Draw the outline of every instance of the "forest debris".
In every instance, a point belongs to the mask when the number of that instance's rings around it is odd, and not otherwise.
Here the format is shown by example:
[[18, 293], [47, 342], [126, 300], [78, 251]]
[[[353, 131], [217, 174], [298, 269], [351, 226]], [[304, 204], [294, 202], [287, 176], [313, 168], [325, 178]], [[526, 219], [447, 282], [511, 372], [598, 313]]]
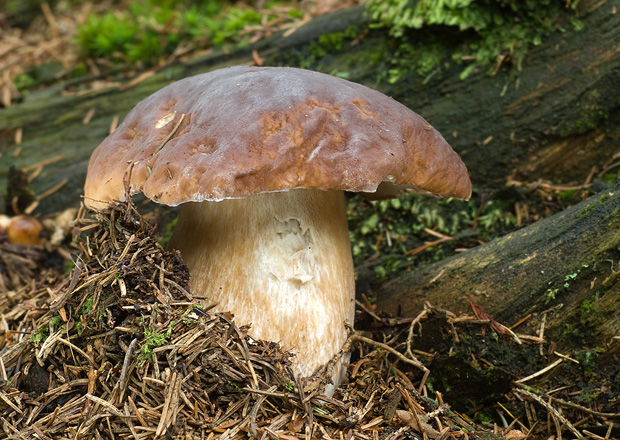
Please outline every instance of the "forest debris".
[[15, 145], [21, 145], [23, 136], [23, 127], [18, 127], [15, 132], [14, 141]]
[[408, 251], [403, 254], [405, 256], [411, 256], [416, 255], [420, 253], [433, 246], [449, 241], [453, 240], [453, 237], [452, 237], [439, 233], [428, 228], [424, 228], [425, 232], [438, 238], [439, 239], [431, 242], [426, 242], [422, 245]]
[[[17, 100], [21, 98], [21, 93], [14, 83], [17, 77], [38, 66], [54, 63], [60, 63], [62, 67], [55, 78], [69, 78], [80, 62], [85, 62], [89, 69], [89, 73], [96, 77], [101, 74], [102, 68], [106, 67], [104, 60], [81, 59], [76, 37], [81, 26], [90, 12], [101, 14], [109, 11], [111, 2], [84, 2], [81, 8], [50, 7], [46, 2], [41, 4], [42, 14], [34, 19], [27, 29], [16, 27], [0, 27], [0, 73], [0, 106], [9, 107]], [[320, 8], [315, 1], [295, 6], [304, 9], [304, 19], [293, 19], [288, 13], [293, 6], [278, 6], [259, 11], [266, 17], [276, 17], [258, 26], [246, 26], [242, 33], [251, 34], [250, 42], [255, 42], [280, 30], [295, 29], [310, 20], [311, 17], [358, 3], [358, 0], [349, 0], [345, 2], [340, 0], [336, 2], [320, 2]], [[155, 73], [158, 67], [154, 67], [139, 75], [124, 85], [118, 82], [94, 80], [90, 82], [84, 90], [73, 91], [63, 90], [62, 94], [73, 94], [80, 95], [111, 87], [130, 88]], [[187, 44], [179, 45], [173, 54], [161, 63], [169, 64], [176, 60], [199, 56], [201, 52], [208, 52], [211, 48], [206, 49], [198, 42], [188, 42]], [[125, 1], [116, 8], [128, 7]], [[5, 18], [0, 11], [0, 19]]]
[[[291, 372], [291, 355], [272, 342], [252, 340], [249, 327], [238, 327], [229, 315], [213, 313], [189, 298], [188, 272], [177, 252], [166, 252], [158, 245], [151, 226], [139, 216], [132, 205], [122, 205], [92, 219], [80, 218], [74, 227], [77, 248], [82, 249], [75, 271], [54, 287], [44, 289], [35, 297], [36, 310], [31, 302], [0, 308], [9, 329], [24, 335], [15, 356], [15, 341], [5, 341], [0, 345], [6, 380], [0, 383], [0, 391], [8, 401], [3, 417], [9, 438], [31, 437], [56, 438], [74, 432], [107, 439], [138, 436], [142, 439], [181, 435], [190, 438], [232, 439], [250, 435], [287, 439], [336, 438], [374, 439], [379, 431], [392, 440], [406, 436], [409, 424], [385, 419], [383, 409], [393, 392], [403, 393], [408, 397], [395, 403], [394, 411], [419, 411], [422, 416], [435, 413], [439, 406], [417, 392], [401, 370], [396, 376], [384, 364], [387, 352], [401, 361], [418, 364], [387, 345], [356, 334], [349, 343], [366, 345], [354, 378], [330, 398], [320, 393], [331, 374], [329, 365], [309, 379], [295, 379]], [[465, 429], [473, 440], [476, 430], [466, 422], [444, 413], [445, 420], [429, 418], [423, 432], [443, 432], [441, 428], [457, 433]], [[42, 375], [40, 382], [33, 379], [38, 370]]]
[[30, 178], [31, 181], [36, 177], [45, 166], [61, 161], [65, 158], [64, 154], [61, 154], [48, 159], [46, 159], [28, 166], [22, 168], [22, 171], [26, 173], [33, 171], [33, 175], [35, 173], [37, 174], [35, 176], [31, 175]]
[[51, 217], [47, 217], [42, 220], [42, 224], [47, 232], [49, 241], [52, 246], [59, 246], [70, 234], [78, 210], [74, 208], [69, 208]]
[[589, 188], [592, 184], [570, 185], [558, 185], [546, 182], [541, 179], [533, 182], [524, 182], [516, 180], [509, 176], [506, 182], [506, 186], [511, 187], [509, 186], [525, 187], [528, 191], [532, 191], [539, 188], [555, 192], [560, 192], [574, 190], [580, 190]]
[[538, 371], [521, 379], [515, 381], [515, 383], [521, 384], [525, 382], [535, 378], [549, 371], [557, 366], [565, 360], [561, 358], [553, 362], [553, 363]]
[[41, 8], [45, 18], [48, 23], [50, 27], [50, 31], [52, 35], [52, 38], [58, 38], [59, 34], [59, 29], [58, 24], [54, 16], [48, 3], [41, 3]]
[[407, 348], [406, 352], [411, 359], [415, 358], [412, 352], [412, 345], [415, 327], [416, 325], [421, 326], [420, 321], [428, 316], [427, 315], [430, 313], [430, 308], [427, 307], [421, 312], [412, 320], [410, 325], [406, 344]]
[[[543, 340], [544, 340], [545, 327], [546, 325], [547, 313], [541, 313], [542, 317], [539, 330], [538, 337]], [[542, 357], [543, 354], [543, 348], [542, 344], [539, 348], [539, 352]]]
[[38, 195], [38, 200], [40, 200], [53, 194], [59, 190], [67, 183], [68, 183], [68, 178], [65, 178], [47, 190], [42, 193]]
[[362, 294], [363, 303], [356, 299], [355, 302], [357, 307], [362, 310], [378, 322], [381, 322], [387, 325], [391, 326], [398, 325], [411, 322], [413, 318], [404, 318], [382, 317], [378, 316], [373, 310], [374, 306], [370, 304], [366, 296]]
[[20, 93], [13, 83], [15, 79], [32, 67], [54, 62], [58, 62], [66, 69], [77, 63], [78, 55], [76, 48], [75, 39], [77, 24], [77, 17], [66, 15], [53, 14], [47, 3], [41, 3], [42, 15], [34, 19], [29, 28], [25, 30], [18, 28], [0, 28], [0, 39], [3, 43], [0, 49], [0, 70], [3, 74], [0, 78], [0, 90], [2, 90], [2, 106], [7, 107], [12, 105], [13, 101], [20, 97]]
[[516, 323], [509, 327], [511, 329], [509, 330], [514, 330], [516, 328], [520, 326], [530, 319], [532, 316], [532, 314], [529, 314], [519, 319]]
[[96, 111], [96, 109], [95, 107], [91, 107], [87, 112], [83, 118], [82, 123], [84, 125], [88, 125], [94, 116]]
[[136, 85], [152, 76], [156, 73], [154, 70], [148, 70], [135, 77], [131, 80], [124, 84], [123, 84], [118, 87], [120, 91], [126, 90]]
[[[236, 440], [248, 436], [290, 440], [330, 439], [391, 440], [421, 438], [438, 439], [476, 439], [486, 432], [444, 404], [442, 395], [436, 391], [435, 401], [419, 393], [416, 383], [428, 368], [413, 356], [420, 352], [413, 344], [432, 335], [426, 323], [439, 322], [458, 345], [456, 323], [479, 334], [480, 327], [466, 324], [491, 322], [474, 316], [461, 317], [429, 306], [414, 319], [384, 318], [366, 298], [363, 309], [377, 317], [372, 326], [384, 328], [371, 334], [353, 333], [348, 341], [354, 353], [349, 377], [333, 397], [320, 394], [330, 375], [330, 364], [308, 379], [293, 378], [290, 367], [291, 354], [270, 342], [252, 340], [250, 327], [238, 327], [230, 314], [214, 313], [194, 300], [188, 288], [188, 271], [176, 252], [166, 252], [158, 245], [152, 229], [131, 206], [122, 205], [92, 219], [81, 217], [74, 226], [76, 248], [82, 251], [71, 259], [77, 263], [72, 273], [47, 282], [38, 276], [44, 272], [30, 259], [4, 253], [0, 243], [0, 259], [14, 258], [30, 272], [12, 281], [12, 289], [0, 298], [0, 404], [3, 408], [3, 433], [9, 438], [58, 438], [76, 433], [103, 439], [208, 438], [212, 440]], [[546, 431], [530, 402], [540, 402], [529, 395], [524, 385], [507, 383], [514, 406], [521, 398], [531, 424], [529, 429], [499, 403], [513, 421], [493, 430], [512, 439], [543, 438], [531, 430]], [[560, 419], [549, 407], [560, 404], [578, 413], [605, 419], [619, 415], [593, 410], [541, 393], [553, 430], [573, 429], [565, 412]], [[490, 373], [496, 365], [494, 359], [486, 356], [473, 360]], [[445, 355], [431, 347], [429, 358], [435, 361]]]
[[113, 133], [116, 129], [118, 125], [119, 119], [118, 115], [115, 115], [112, 120], [110, 126], [109, 130], [109, 134]]
[[[522, 394], [536, 401], [544, 407], [545, 407], [558, 423], [561, 423], [565, 426], [579, 439], [584, 439], [583, 435], [554, 407], [536, 394], [531, 392], [524, 389], [519, 388], [514, 390], [518, 394]], [[557, 433], [560, 433], [559, 429]]]
[[0, 294], [0, 308], [9, 304], [15, 301], [23, 301], [17, 298], [28, 298], [32, 293], [30, 289], [33, 281], [37, 279], [47, 271], [42, 269], [48, 256], [45, 249], [39, 246], [22, 246], [0, 241]]
[[527, 439], [528, 435], [519, 430], [510, 430], [505, 436], [506, 440], [522, 440]]
[[255, 49], [253, 49], [251, 53], [254, 61], [257, 66], [263, 66], [264, 62], [264, 61], [259, 55], [257, 50]]
[[502, 334], [506, 334], [506, 327], [501, 325], [496, 321], [485, 311], [483, 307], [477, 304], [469, 294], [467, 297], [471, 308], [474, 314], [478, 319], [483, 320], [487, 320], [495, 330]]
[[579, 364], [581, 363], [577, 360], [567, 355], [554, 351], [553, 353], [557, 356], [559, 357], [577, 364]]

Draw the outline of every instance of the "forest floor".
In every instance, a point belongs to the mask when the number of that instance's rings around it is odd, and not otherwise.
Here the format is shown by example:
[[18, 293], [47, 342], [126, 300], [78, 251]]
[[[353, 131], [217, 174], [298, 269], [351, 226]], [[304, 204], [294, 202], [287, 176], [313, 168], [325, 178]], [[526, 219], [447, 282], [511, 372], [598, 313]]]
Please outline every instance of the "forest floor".
[[[471, 298], [471, 313], [459, 314], [429, 306], [412, 318], [388, 317], [363, 296], [360, 300], [350, 344], [353, 353], [349, 378], [332, 398], [320, 394], [320, 385], [328, 373], [320, 372], [315, 381], [297, 381], [290, 373], [290, 354], [267, 342], [253, 342], [229, 315], [212, 313], [198, 305], [187, 288], [187, 271], [176, 254], [163, 251], [152, 228], [131, 205], [91, 219], [80, 211], [78, 224], [66, 227], [61, 211], [42, 218], [48, 236], [39, 246], [15, 246], [3, 234], [0, 249], [2, 292], [0, 300], [0, 421], [5, 437], [61, 438], [79, 434], [89, 438], [221, 438], [266, 437], [290, 440], [298, 438], [396, 439], [403, 438], [489, 438], [490, 433], [509, 439], [575, 438], [620, 439], [620, 375], [617, 368], [598, 369], [597, 365], [619, 365], [620, 339], [597, 351], [557, 352], [545, 333], [544, 318], [524, 316], [509, 328], [495, 321]], [[75, 41], [77, 24], [83, 23], [89, 11], [109, 8], [112, 3], [84, 2], [82, 8], [56, 12], [44, 6], [28, 28], [0, 27], [0, 103], [6, 107], [18, 104], [28, 90], [68, 80], [82, 63]], [[593, 194], [605, 183], [596, 171], [578, 186], [564, 187], [542, 182], [512, 182], [501, 208], [488, 206], [484, 196], [476, 199], [470, 221], [492, 223], [484, 234], [454, 238], [436, 228], [401, 243], [411, 257], [421, 254], [433, 259], [480, 243], [553, 214]], [[110, 82], [139, 81], [150, 76], [158, 66], [198, 56], [204, 49], [192, 47], [161, 60], [154, 67], [135, 70], [129, 67], [105, 75], [112, 67], [102, 60], [85, 61], [89, 74], [102, 76], [90, 87], [106, 87]], [[362, 232], [369, 216], [350, 219], [359, 242], [375, 253], [356, 256], [358, 264], [369, 264], [393, 250], [389, 229], [373, 233]], [[285, 25], [293, 27], [317, 15], [358, 2], [325, 2], [303, 11], [305, 15]], [[399, 217], [399, 207], [368, 205], [369, 211]], [[256, 38], [267, 36], [279, 28], [269, 24], [250, 30]], [[16, 87], [16, 81], [32, 78], [37, 71], [35, 83]], [[118, 271], [119, 261], [132, 262], [122, 274]], [[450, 242], [435, 254], [426, 252]], [[52, 245], [50, 238], [57, 230], [60, 235]], [[424, 384], [425, 367], [432, 372]]]
[[[239, 438], [263, 435], [282, 439], [317, 438], [489, 438], [490, 433], [509, 439], [563, 437], [608, 439], [616, 437], [613, 421], [620, 415], [612, 412], [619, 405], [617, 372], [592, 370], [594, 353], [555, 353], [558, 360], [549, 364], [546, 356], [555, 345], [544, 337], [544, 321], [526, 316], [509, 329], [489, 316], [471, 299], [471, 314], [458, 314], [428, 306], [414, 318], [396, 318], [377, 311], [363, 297], [357, 312], [356, 327], [347, 344], [352, 350], [350, 375], [331, 398], [320, 391], [331, 374], [329, 365], [307, 380], [294, 379], [290, 369], [291, 355], [273, 343], [250, 339], [251, 329], [236, 326], [232, 315], [213, 313], [194, 299], [188, 287], [189, 274], [178, 253], [164, 251], [148, 223], [129, 204], [88, 219], [83, 211], [68, 233], [72, 235], [72, 246], [16, 246], [5, 242], [0, 249], [3, 266], [2, 281], [7, 290], [0, 303], [2, 320], [3, 430], [9, 436], [38, 434], [44, 438], [91, 433], [89, 438], [156, 438], [167, 435], [183, 438]], [[66, 257], [70, 254], [76, 265], [67, 273]]]

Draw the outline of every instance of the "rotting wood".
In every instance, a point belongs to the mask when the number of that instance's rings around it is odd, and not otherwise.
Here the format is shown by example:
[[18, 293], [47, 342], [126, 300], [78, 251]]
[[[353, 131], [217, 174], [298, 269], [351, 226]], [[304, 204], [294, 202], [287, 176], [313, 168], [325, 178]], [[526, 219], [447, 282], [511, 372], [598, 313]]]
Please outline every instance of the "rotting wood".
[[[401, 316], [415, 316], [427, 300], [437, 307], [445, 307], [455, 311], [467, 311], [470, 307], [467, 295], [472, 295], [494, 319], [510, 327], [526, 315], [546, 316], [546, 334], [564, 329], [575, 322], [581, 322], [585, 328], [593, 331], [588, 343], [594, 346], [608, 343], [620, 329], [620, 318], [617, 314], [617, 305], [620, 301], [620, 283], [617, 274], [620, 269], [620, 183], [616, 183], [577, 205], [498, 239], [418, 270], [407, 272], [377, 287], [377, 308]], [[580, 305], [594, 296], [598, 299], [592, 303], [592, 310], [585, 315]]]
[[[610, 1], [586, 2], [582, 5], [584, 30], [554, 34], [530, 52], [520, 71], [501, 68], [494, 77], [479, 74], [462, 81], [457, 77], [464, 66], [454, 66], [436, 75], [427, 83], [414, 75], [394, 84], [384, 83], [376, 84], [377, 72], [367, 65], [349, 67], [349, 79], [372, 86], [408, 105], [432, 122], [463, 157], [477, 188], [502, 186], [509, 176], [522, 181], [542, 179], [567, 186], [582, 184], [594, 166], [601, 170], [618, 149], [620, 105], [614, 98], [620, 93], [620, 56], [615, 48], [620, 47], [620, 14], [609, 14]], [[24, 130], [19, 157], [5, 154], [0, 158], [0, 176], [4, 175], [10, 165], [23, 167], [65, 153], [65, 159], [46, 166], [46, 181], [39, 178], [33, 184], [39, 194], [65, 177], [70, 180], [62, 190], [42, 201], [39, 211], [50, 212], [69, 206], [76, 206], [80, 199], [88, 158], [93, 150], [109, 132], [112, 122], [123, 115], [139, 101], [174, 80], [227, 65], [252, 63], [252, 50], [259, 50], [266, 66], [287, 63], [287, 50], [302, 50], [324, 32], [341, 32], [350, 25], [367, 26], [362, 7], [356, 7], [312, 20], [288, 36], [279, 35], [227, 54], [216, 53], [164, 68], [133, 87], [123, 90], [117, 86], [76, 96], [61, 95], [67, 88], [88, 86], [77, 82], [34, 92], [23, 102], [0, 112], [0, 148], [13, 149], [16, 130]], [[329, 72], [378, 49], [388, 36], [376, 30], [322, 63], [320, 69]], [[82, 123], [83, 115], [91, 108], [99, 109], [86, 128]]]

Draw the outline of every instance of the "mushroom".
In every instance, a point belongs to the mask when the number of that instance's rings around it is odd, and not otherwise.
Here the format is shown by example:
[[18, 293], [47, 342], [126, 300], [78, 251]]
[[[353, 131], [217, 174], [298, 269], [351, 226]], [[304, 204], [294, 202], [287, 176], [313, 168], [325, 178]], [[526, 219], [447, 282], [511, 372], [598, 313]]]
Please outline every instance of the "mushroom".
[[19, 215], [10, 219], [6, 231], [9, 243], [21, 246], [38, 246], [43, 244], [43, 239], [44, 231], [40, 222], [34, 217], [27, 215]]
[[[398, 102], [370, 88], [325, 74], [294, 68], [236, 66], [190, 77], [167, 86], [139, 103], [118, 127], [91, 155], [85, 187], [85, 205], [100, 210], [110, 203], [125, 200], [126, 195], [141, 192], [155, 202], [172, 206], [183, 204], [169, 247], [179, 250], [191, 273], [190, 289], [221, 311], [232, 311], [238, 324], [251, 324], [251, 336], [277, 342], [295, 352], [294, 369], [298, 376], [308, 376], [339, 351], [347, 338], [345, 323], [354, 324], [354, 273], [346, 218], [344, 190], [392, 197], [408, 187], [437, 195], [469, 199], [472, 189], [465, 165], [443, 138], [426, 120]], [[335, 368], [334, 379], [338, 383], [346, 367], [346, 359]]]

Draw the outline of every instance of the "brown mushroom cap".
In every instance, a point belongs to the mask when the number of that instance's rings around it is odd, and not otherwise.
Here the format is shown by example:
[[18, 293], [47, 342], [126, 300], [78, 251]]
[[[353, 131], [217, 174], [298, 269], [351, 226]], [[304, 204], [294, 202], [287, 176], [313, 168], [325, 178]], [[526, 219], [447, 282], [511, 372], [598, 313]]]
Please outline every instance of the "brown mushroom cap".
[[32, 246], [41, 245], [43, 242], [42, 232], [43, 234], [43, 228], [40, 222], [36, 218], [26, 215], [19, 215], [11, 219], [6, 231], [9, 243], [24, 246]]
[[438, 195], [468, 199], [471, 194], [471, 185], [465, 165], [440, 134], [424, 119], [403, 105], [381, 93], [361, 85], [324, 74], [295, 68], [238, 66], [218, 70], [180, 80], [158, 91], [138, 104], [127, 116], [124, 121], [95, 151], [90, 160], [85, 188], [86, 205], [102, 209], [108, 202], [125, 200], [125, 180], [132, 194], [140, 191], [156, 202], [173, 205], [191, 201], [216, 200], [245, 197], [251, 194], [301, 188], [374, 192], [382, 181], [415, 187]]

